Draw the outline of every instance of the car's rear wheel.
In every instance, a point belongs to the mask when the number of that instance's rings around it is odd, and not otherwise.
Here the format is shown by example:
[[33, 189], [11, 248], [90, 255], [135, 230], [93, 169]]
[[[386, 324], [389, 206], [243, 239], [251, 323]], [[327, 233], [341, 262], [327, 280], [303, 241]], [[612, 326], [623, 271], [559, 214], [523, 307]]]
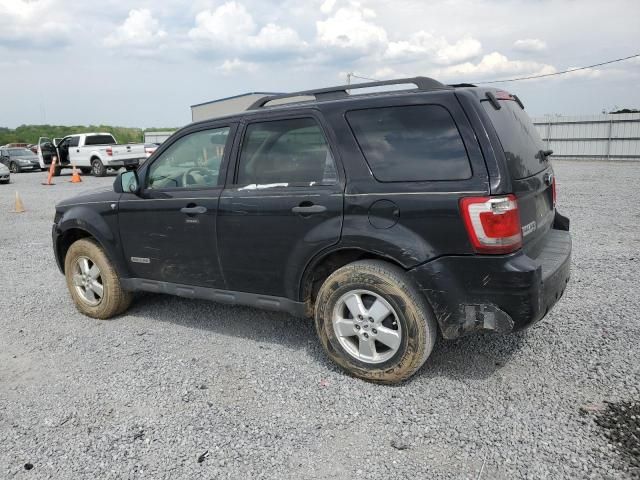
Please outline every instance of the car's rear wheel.
[[10, 162], [9, 168], [10, 172], [15, 174], [20, 172], [20, 168], [17, 164], [16, 162]]
[[107, 319], [124, 312], [130, 305], [132, 298], [132, 294], [122, 288], [117, 274], [103, 250], [94, 240], [83, 238], [73, 243], [69, 249], [65, 258], [65, 275], [68, 288], [76, 306], [80, 312], [94, 318]]
[[100, 159], [96, 158], [94, 158], [91, 162], [93, 175], [97, 177], [101, 177], [105, 176], [106, 172], [106, 169]]
[[386, 262], [374, 260], [365, 260], [349, 264], [339, 269], [329, 276], [319, 290], [315, 308], [315, 324], [320, 341], [329, 357], [338, 365], [354, 376], [368, 380], [383, 383], [396, 383], [407, 379], [422, 366], [432, 351], [437, 336], [436, 321], [426, 300], [402, 269]]

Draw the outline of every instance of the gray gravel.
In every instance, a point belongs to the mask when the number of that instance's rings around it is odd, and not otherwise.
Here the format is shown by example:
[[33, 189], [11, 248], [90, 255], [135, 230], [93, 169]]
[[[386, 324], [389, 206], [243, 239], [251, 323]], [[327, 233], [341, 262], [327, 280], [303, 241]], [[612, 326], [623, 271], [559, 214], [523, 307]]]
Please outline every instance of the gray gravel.
[[[634, 475], [595, 421], [596, 414], [580, 412], [585, 405], [639, 399], [640, 286], [640, 164], [567, 163], [555, 161], [561, 210], [571, 217], [574, 242], [573, 278], [562, 301], [543, 322], [526, 332], [509, 336], [480, 336], [448, 343], [439, 341], [431, 358], [411, 381], [395, 387], [373, 385], [345, 376], [324, 358], [310, 322], [275, 313], [157, 295], [141, 295], [127, 315], [111, 321], [96, 321], [75, 311], [51, 252], [50, 231], [54, 201], [87, 189], [110, 184], [114, 178], [85, 177], [82, 185], [69, 184], [65, 175], [52, 187], [39, 186], [45, 173], [13, 175], [13, 183], [0, 188], [0, 478], [479, 478], [628, 478]], [[10, 214], [16, 189], [20, 192], [28, 212]]]

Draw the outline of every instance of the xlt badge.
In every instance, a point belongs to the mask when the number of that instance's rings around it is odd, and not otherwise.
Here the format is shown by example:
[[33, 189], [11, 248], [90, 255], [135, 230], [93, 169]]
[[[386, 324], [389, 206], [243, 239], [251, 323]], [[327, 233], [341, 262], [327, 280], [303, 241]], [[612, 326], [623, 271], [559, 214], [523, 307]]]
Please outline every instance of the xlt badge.
[[522, 227], [522, 232], [523, 236], [527, 236], [529, 234], [533, 232], [537, 229], [537, 223], [538, 222], [534, 221], [527, 224]]

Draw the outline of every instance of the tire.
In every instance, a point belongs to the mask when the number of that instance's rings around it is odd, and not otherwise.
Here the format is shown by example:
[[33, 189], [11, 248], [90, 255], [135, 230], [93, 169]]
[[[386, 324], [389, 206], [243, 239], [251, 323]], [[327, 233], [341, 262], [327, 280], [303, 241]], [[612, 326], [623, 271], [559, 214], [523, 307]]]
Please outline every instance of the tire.
[[[73, 243], [67, 252], [64, 263], [66, 283], [77, 310], [90, 317], [100, 319], [109, 319], [126, 311], [132, 302], [132, 294], [122, 288], [117, 273], [101, 247], [93, 239], [83, 238]], [[98, 294], [99, 288], [95, 287], [95, 282], [102, 286], [102, 296]], [[83, 260], [87, 260], [86, 269], [81, 266]], [[98, 273], [96, 278], [94, 267], [98, 267]], [[83, 272], [88, 272], [84, 277]], [[94, 294], [90, 294], [89, 290]]]
[[92, 168], [92, 172], [94, 176], [98, 177], [102, 177], [106, 175], [106, 169], [100, 159], [94, 157], [91, 161]]
[[[404, 381], [416, 372], [424, 363], [432, 351], [437, 335], [436, 320], [425, 298], [414, 285], [403, 270], [387, 262], [375, 260], [364, 260], [349, 264], [337, 270], [326, 279], [319, 291], [315, 306], [315, 326], [320, 341], [329, 358], [353, 376], [372, 382], [391, 384]], [[360, 296], [363, 316], [363, 322], [356, 317], [346, 303], [353, 305], [354, 296]], [[367, 360], [367, 351], [374, 353]], [[365, 346], [374, 345], [373, 351]], [[389, 311], [389, 315], [385, 316], [385, 309]]]
[[9, 167], [10, 172], [16, 174], [16, 173], [20, 173], [21, 171], [20, 167], [14, 162], [10, 162]]

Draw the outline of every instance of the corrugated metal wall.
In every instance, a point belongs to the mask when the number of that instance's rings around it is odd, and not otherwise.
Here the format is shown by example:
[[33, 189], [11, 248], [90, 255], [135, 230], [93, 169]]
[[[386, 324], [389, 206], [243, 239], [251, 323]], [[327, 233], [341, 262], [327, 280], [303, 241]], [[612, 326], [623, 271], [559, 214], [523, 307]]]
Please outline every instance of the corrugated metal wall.
[[546, 143], [548, 148], [554, 150], [554, 158], [595, 159], [624, 160], [640, 160], [640, 112], [630, 114], [606, 114], [591, 116], [549, 116], [533, 118], [533, 121], [541, 136]]

